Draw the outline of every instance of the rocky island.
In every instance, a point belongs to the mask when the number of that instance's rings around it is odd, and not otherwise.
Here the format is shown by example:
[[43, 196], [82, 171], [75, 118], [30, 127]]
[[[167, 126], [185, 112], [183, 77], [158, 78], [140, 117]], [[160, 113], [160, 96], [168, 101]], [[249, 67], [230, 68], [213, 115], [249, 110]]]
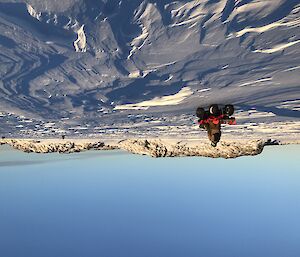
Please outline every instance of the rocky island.
[[216, 158], [234, 158], [242, 156], [251, 156], [260, 154], [266, 145], [273, 145], [280, 144], [277, 140], [264, 140], [240, 141], [236, 142], [228, 140], [229, 141], [223, 141], [215, 148], [211, 147], [206, 141], [196, 140], [184, 140], [180, 141], [168, 139], [135, 139], [113, 140], [105, 142], [94, 139], [72, 139], [68, 140], [50, 139], [39, 140], [31, 139], [0, 139], [0, 145], [6, 144], [18, 150], [29, 153], [52, 153], [56, 152], [61, 153], [75, 153], [90, 150], [124, 150], [136, 154], [146, 155], [154, 157], [172, 157], [195, 156], [200, 156]]

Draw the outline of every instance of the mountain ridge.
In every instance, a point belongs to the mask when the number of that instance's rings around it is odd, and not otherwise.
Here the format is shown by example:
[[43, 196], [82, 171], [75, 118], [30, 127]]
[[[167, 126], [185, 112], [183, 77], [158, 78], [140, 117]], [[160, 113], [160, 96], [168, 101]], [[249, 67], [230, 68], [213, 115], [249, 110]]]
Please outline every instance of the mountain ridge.
[[[300, 59], [299, 51], [300, 13], [300, 1], [293, 0], [259, 1], [255, 0], [239, 1], [228, 0], [214, 1], [154, 1], [142, 0], [126, 1], [85, 1], [81, 0], [67, 1], [17, 1], [1, 0], [0, 5], [0, 42], [1, 56], [0, 107], [3, 111], [45, 119], [59, 119], [63, 117], [93, 119], [109, 114], [126, 116], [130, 112], [154, 113], [177, 112], [184, 109], [186, 113], [192, 113], [199, 104], [206, 106], [212, 103], [232, 103], [241, 108], [261, 107], [280, 108], [283, 102], [300, 99], [299, 75]], [[178, 94], [184, 87], [193, 92], [175, 104], [145, 107], [142, 103]], [[300, 113], [293, 106], [288, 108], [296, 116]], [[140, 110], [127, 108], [133, 105], [141, 106]]]

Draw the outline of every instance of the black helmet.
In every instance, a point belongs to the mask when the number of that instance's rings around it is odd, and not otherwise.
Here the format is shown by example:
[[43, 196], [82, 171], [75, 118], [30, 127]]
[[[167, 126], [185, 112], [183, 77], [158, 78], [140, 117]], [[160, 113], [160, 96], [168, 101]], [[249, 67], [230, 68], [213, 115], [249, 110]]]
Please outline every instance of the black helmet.
[[212, 141], [217, 143], [218, 142], [220, 141], [221, 135], [220, 133], [216, 133], [212, 135], [213, 140]]
[[217, 143], [215, 142], [211, 142], [211, 146], [216, 147], [217, 145]]
[[221, 133], [215, 133], [212, 135], [211, 144], [213, 147], [216, 147], [218, 142], [220, 141]]

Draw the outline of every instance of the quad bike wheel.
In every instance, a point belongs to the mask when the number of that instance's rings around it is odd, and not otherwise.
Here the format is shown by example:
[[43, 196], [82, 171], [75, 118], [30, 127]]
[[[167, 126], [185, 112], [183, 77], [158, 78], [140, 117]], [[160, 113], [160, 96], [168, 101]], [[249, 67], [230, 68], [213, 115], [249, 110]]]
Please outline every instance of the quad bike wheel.
[[212, 115], [216, 116], [220, 114], [220, 112], [219, 108], [217, 104], [214, 104], [210, 106], [209, 109], [209, 113]]
[[200, 107], [198, 107], [196, 111], [196, 115], [199, 119], [203, 119], [205, 112], [204, 108]]
[[234, 106], [232, 105], [225, 105], [224, 110], [224, 114], [228, 115], [229, 116], [233, 115], [234, 111]]

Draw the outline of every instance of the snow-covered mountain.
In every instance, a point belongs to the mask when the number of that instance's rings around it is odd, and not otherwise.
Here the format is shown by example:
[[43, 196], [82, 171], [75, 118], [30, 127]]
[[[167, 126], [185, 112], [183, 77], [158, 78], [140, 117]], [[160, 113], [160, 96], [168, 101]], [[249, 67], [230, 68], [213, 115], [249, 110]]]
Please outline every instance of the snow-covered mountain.
[[238, 108], [248, 110], [252, 108], [262, 111], [269, 111], [279, 116], [299, 117], [300, 93], [300, 0], [90, 0], [0, 0], [0, 111], [56, 120], [65, 117], [89, 120], [101, 119], [109, 114], [126, 117], [130, 113], [193, 113], [198, 105], [207, 105], [213, 103], [234, 103]]

